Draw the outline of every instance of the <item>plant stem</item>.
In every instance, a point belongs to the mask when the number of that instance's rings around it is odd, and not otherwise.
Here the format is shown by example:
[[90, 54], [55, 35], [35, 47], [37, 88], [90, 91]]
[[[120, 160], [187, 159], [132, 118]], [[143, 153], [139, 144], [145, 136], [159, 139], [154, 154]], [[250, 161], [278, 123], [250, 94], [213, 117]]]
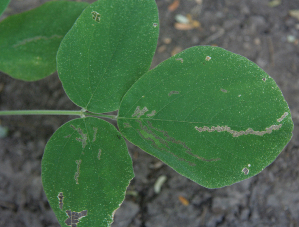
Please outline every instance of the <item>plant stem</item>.
[[82, 111], [78, 111], [60, 110], [16, 110], [14, 111], [0, 111], [0, 115], [76, 115], [82, 117], [87, 115], [90, 116], [94, 116], [99, 117], [108, 118], [116, 120], [118, 116], [114, 115], [109, 115], [94, 113], [86, 112]]

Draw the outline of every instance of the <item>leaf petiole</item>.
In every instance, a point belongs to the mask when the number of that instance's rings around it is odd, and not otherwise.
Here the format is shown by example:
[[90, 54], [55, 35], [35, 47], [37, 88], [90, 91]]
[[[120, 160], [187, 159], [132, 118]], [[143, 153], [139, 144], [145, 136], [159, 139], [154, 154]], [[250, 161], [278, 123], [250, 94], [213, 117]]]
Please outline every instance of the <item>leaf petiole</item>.
[[98, 117], [107, 118], [115, 120], [117, 119], [117, 115], [110, 115], [94, 113], [81, 111], [63, 110], [16, 110], [14, 111], [0, 111], [0, 115], [42, 115], [76, 115], [81, 117], [88, 116], [93, 116]]

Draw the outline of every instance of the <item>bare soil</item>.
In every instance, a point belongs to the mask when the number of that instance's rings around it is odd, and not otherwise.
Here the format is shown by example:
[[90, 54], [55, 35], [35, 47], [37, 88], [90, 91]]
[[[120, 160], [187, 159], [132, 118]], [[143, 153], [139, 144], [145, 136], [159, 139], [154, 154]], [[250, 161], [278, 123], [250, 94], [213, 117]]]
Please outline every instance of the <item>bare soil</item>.
[[[290, 106], [295, 126], [292, 140], [273, 163], [257, 176], [231, 186], [213, 190], [202, 187], [182, 176], [158, 160], [128, 142], [129, 151], [134, 161], [135, 177], [129, 186], [126, 199], [116, 214], [113, 227], [194, 227], [259, 226], [263, 227], [272, 226], [299, 226], [299, 141], [298, 137], [299, 109], [299, 77], [298, 73], [299, 61], [299, 20], [289, 15], [289, 10], [299, 9], [299, 0], [284, 0], [275, 7], [268, 6], [270, 0], [181, 0], [178, 8], [171, 12], [168, 8], [174, 0], [157, 0], [160, 16], [160, 35], [157, 51], [153, 61], [153, 67], [172, 55], [186, 48], [197, 45], [216, 45], [244, 56], [256, 63], [275, 79]], [[0, 227], [53, 227], [60, 226], [48, 203], [41, 184], [41, 160], [46, 142], [58, 127], [73, 117], [58, 116], [14, 116], [0, 118], [2, 126], [8, 127], [9, 133], [7, 137], [0, 139]], [[29, 83], [15, 80], [0, 72], [0, 110], [49, 109], [74, 110], [78, 109], [66, 96], [56, 73], [41, 81]], [[39, 6], [47, 0], [12, 0], [8, 9], [1, 18]], [[189, 30], [179, 30], [175, 28], [175, 18], [177, 14], [191, 15], [193, 20], [200, 22], [200, 27]], [[166, 175], [167, 180], [162, 186], [160, 194], [154, 193], [154, 184], [161, 175]]]

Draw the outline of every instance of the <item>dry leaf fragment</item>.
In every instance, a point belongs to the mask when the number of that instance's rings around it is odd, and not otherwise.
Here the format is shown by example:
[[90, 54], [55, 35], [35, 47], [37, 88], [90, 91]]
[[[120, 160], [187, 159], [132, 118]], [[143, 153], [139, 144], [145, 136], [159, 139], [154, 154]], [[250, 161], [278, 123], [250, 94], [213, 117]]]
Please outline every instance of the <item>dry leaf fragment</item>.
[[154, 185], [154, 190], [156, 194], [159, 194], [161, 190], [162, 185], [166, 182], [167, 178], [165, 175], [163, 175], [159, 177], [156, 181]]
[[170, 44], [172, 41], [172, 39], [170, 38], [164, 38], [163, 41], [165, 44]]
[[178, 53], [182, 51], [183, 50], [182, 47], [178, 46], [176, 46], [171, 52], [171, 56], [173, 56]]
[[298, 9], [296, 10], [290, 10], [289, 13], [291, 16], [299, 20], [299, 10]]
[[190, 22], [189, 18], [186, 17], [180, 14], [177, 14], [175, 17], [175, 18], [178, 23], [189, 24]]
[[158, 53], [162, 53], [163, 52], [167, 49], [166, 45], [163, 45], [161, 46], [157, 49]]
[[189, 201], [185, 198], [182, 196], [180, 196], [178, 197], [180, 201], [184, 206], [188, 206], [189, 205]]
[[194, 29], [194, 26], [191, 24], [177, 23], [175, 23], [174, 27], [178, 30], [190, 30]]
[[175, 11], [178, 7], [180, 3], [180, 0], [174, 0], [173, 3], [168, 6], [168, 10], [172, 12]]
[[191, 24], [192, 24], [194, 28], [197, 28], [201, 26], [201, 23], [199, 21], [195, 20], [193, 20], [191, 14], [187, 14], [187, 17], [190, 23]]
[[267, 4], [269, 5], [267, 6], [274, 7], [275, 7], [281, 4], [281, 0], [273, 0]]

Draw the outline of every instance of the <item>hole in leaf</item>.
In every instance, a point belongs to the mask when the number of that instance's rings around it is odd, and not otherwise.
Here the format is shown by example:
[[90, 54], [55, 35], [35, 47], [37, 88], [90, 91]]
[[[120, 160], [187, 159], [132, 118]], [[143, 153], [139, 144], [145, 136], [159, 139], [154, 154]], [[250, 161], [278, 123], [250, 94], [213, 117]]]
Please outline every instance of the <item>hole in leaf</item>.
[[87, 216], [87, 210], [86, 210], [79, 212], [72, 212], [71, 210], [67, 210], [66, 212], [69, 217], [68, 218], [65, 222], [68, 226], [75, 227], [77, 227], [77, 223], [78, 224], [80, 219], [86, 216]]
[[249, 169], [247, 168], [243, 168], [242, 172], [246, 175], [248, 175], [249, 171]]

